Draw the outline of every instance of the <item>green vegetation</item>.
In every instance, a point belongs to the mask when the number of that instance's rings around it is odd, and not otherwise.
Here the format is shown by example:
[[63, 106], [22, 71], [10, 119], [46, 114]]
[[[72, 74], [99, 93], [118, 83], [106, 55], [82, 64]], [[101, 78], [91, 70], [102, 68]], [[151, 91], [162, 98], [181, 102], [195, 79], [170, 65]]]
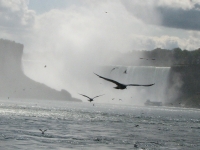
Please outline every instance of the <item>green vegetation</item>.
[[182, 50], [179, 48], [175, 48], [172, 50], [162, 49], [158, 48], [151, 51], [134, 51], [120, 55], [123, 57], [121, 58], [125, 58], [127, 59], [123, 62], [122, 60], [118, 61], [118, 62], [122, 63], [118, 65], [126, 65], [153, 66], [169, 67], [174, 66], [179, 66], [196, 65], [200, 65], [200, 48], [196, 50], [190, 51], [186, 50]]

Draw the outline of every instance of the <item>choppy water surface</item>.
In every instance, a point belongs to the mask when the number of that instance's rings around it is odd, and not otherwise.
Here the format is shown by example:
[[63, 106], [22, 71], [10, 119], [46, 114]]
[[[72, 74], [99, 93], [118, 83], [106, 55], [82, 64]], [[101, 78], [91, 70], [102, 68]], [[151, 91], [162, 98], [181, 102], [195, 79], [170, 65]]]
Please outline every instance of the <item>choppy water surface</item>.
[[[31, 150], [40, 149], [56, 149], [60, 150], [69, 149], [94, 149], [98, 150], [115, 149], [121, 150], [126, 149], [164, 150], [200, 150], [200, 145], [199, 141], [200, 137], [200, 111], [196, 109], [168, 108], [166, 107], [142, 107], [119, 105], [95, 104], [95, 107], [90, 103], [75, 103], [48, 101], [21, 102], [16, 103], [11, 101], [7, 102], [0, 100], [0, 149], [27, 149]], [[40, 129], [48, 129], [43, 136], [39, 130]]]

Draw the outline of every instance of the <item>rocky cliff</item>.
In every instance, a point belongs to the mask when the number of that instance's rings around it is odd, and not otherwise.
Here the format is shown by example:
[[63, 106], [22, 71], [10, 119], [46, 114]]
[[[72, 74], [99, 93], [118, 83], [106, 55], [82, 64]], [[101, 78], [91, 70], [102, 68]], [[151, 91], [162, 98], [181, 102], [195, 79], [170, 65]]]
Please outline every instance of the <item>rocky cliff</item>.
[[[167, 102], [169, 103], [173, 103], [174, 106], [182, 106], [187, 107], [200, 108], [200, 66], [198, 65], [187, 65], [183, 66], [173, 66], [171, 67], [168, 81], [168, 86], [167, 93], [168, 97]], [[177, 97], [169, 96], [172, 95], [176, 93]]]
[[23, 73], [21, 59], [22, 59], [23, 49], [24, 46], [22, 44], [16, 43], [12, 41], [0, 39], [0, 98], [16, 99], [20, 98], [21, 99], [44, 99], [74, 101], [81, 101], [71, 96], [70, 93], [65, 90], [58, 91], [47, 86], [41, 83], [36, 82], [29, 78]]

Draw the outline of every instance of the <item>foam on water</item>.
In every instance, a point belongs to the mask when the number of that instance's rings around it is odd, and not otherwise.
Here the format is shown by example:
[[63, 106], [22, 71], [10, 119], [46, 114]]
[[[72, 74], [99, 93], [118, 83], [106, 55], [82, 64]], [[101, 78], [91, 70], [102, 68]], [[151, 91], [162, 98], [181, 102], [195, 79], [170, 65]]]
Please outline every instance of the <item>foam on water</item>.
[[[151, 149], [156, 149], [160, 150], [164, 149], [189, 150], [200, 149], [199, 139], [200, 137], [200, 118], [199, 120], [200, 111], [196, 109], [173, 108], [163, 107], [141, 107], [122, 105], [95, 104], [95, 107], [90, 103], [69, 103], [62, 101], [38, 101], [30, 102], [26, 101], [17, 102], [11, 101], [2, 101], [0, 107], [0, 150], [5, 148], [10, 149], [54, 149]], [[40, 129], [48, 129], [43, 136], [39, 130]], [[135, 143], [139, 148], [134, 147]], [[134, 126], [139, 125], [138, 128]]]

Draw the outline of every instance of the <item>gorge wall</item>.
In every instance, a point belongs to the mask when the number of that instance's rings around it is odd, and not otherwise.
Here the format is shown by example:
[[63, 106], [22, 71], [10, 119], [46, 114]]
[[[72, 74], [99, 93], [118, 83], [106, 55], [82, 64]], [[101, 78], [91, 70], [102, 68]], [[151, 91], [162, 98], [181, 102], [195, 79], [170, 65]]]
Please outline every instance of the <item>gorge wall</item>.
[[82, 101], [80, 100], [72, 97], [70, 93], [65, 90], [58, 91], [47, 86], [41, 83], [34, 81], [26, 76], [23, 72], [21, 60], [22, 60], [23, 50], [24, 46], [22, 44], [16, 43], [12, 41], [1, 39], [0, 40], [0, 98], [9, 99], [47, 99], [56, 100], [77, 101]]
[[[178, 106], [180, 105], [186, 107], [200, 108], [200, 66], [198, 65], [188, 65], [184, 66], [172, 66], [170, 70], [168, 82], [168, 87], [166, 93], [168, 96], [167, 103], [173, 103], [173, 105]], [[177, 96], [172, 96], [175, 95]]]

